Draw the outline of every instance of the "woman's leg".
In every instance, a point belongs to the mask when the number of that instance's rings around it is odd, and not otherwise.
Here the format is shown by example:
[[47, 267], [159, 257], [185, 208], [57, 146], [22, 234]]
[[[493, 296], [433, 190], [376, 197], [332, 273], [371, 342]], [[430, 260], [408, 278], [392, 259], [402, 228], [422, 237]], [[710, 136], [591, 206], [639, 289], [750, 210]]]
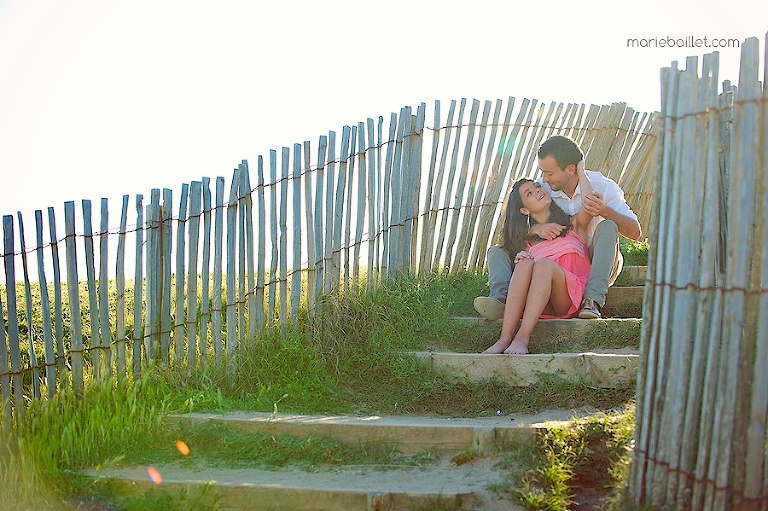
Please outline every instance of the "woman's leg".
[[503, 319], [502, 328], [499, 340], [483, 352], [486, 354], [495, 354], [502, 353], [509, 345], [513, 338], [514, 333], [523, 314], [532, 279], [533, 269], [535, 264], [533, 260], [529, 259], [523, 259], [516, 266], [511, 278], [508, 290]]
[[549, 259], [539, 259], [534, 265], [532, 270], [531, 279], [520, 327], [509, 345], [503, 352], [509, 354], [528, 354], [528, 344], [531, 333], [547, 304], [551, 304], [556, 314], [561, 315], [566, 314], [571, 305], [570, 295], [568, 295], [564, 271], [557, 263]]

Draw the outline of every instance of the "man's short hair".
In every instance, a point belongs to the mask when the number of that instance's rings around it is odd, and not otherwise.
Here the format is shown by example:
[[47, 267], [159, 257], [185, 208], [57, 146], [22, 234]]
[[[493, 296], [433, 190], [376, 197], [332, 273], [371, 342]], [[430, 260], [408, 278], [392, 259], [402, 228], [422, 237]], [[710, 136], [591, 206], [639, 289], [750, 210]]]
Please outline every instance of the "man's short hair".
[[555, 159], [559, 167], [563, 170], [568, 166], [572, 164], [577, 165], [583, 158], [583, 154], [581, 150], [574, 140], [566, 136], [559, 135], [555, 135], [546, 140], [540, 147], [538, 151], [538, 158], [542, 159], [551, 156]]

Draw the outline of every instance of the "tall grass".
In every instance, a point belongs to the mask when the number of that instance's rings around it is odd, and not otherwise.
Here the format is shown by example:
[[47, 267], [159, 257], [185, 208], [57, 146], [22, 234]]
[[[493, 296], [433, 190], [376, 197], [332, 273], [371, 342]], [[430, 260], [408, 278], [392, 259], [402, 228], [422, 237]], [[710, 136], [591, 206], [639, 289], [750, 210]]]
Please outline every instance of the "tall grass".
[[[138, 463], [179, 458], [172, 444], [179, 435], [202, 447], [196, 451], [211, 462], [234, 457], [219, 454], [228, 446], [237, 446], [248, 458], [270, 463], [359, 463], [366, 457], [386, 464], [387, 453], [358, 452], [317, 439], [259, 438], [228, 431], [181, 430], [164, 422], [168, 412], [243, 410], [301, 413], [420, 414], [450, 416], [480, 416], [590, 405], [602, 409], [618, 406], [632, 398], [635, 388], [595, 389], [549, 376], [529, 388], [512, 388], [498, 381], [479, 382], [459, 381], [433, 372], [407, 352], [443, 343], [457, 332], [450, 316], [471, 308], [472, 298], [482, 293], [488, 277], [477, 272], [437, 273], [418, 278], [402, 276], [371, 292], [360, 292], [345, 296], [334, 293], [321, 299], [313, 312], [303, 311], [299, 329], [284, 337], [269, 328], [240, 347], [219, 366], [211, 363], [190, 370], [186, 365], [145, 367], [140, 380], [89, 382], [81, 395], [63, 388], [53, 399], [30, 402], [25, 414], [0, 430], [0, 509], [60, 509], [65, 498], [72, 495], [98, 493], [88, 480], [73, 476], [82, 468], [122, 462]], [[137, 495], [120, 503], [124, 509], [161, 509], [166, 496], [160, 495], [152, 502], [135, 503], [148, 495]], [[201, 505], [196, 496], [188, 496], [186, 509]], [[115, 491], [107, 492], [105, 498], [117, 498]]]

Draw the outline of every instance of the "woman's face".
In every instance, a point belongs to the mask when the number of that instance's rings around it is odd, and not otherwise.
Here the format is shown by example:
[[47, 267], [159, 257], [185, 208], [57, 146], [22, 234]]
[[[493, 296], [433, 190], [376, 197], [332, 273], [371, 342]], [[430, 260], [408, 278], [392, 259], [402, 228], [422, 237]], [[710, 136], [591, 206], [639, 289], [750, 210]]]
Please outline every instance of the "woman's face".
[[523, 205], [521, 212], [525, 215], [542, 211], [549, 208], [552, 200], [548, 193], [536, 182], [525, 182], [519, 189], [519, 193], [521, 197]]

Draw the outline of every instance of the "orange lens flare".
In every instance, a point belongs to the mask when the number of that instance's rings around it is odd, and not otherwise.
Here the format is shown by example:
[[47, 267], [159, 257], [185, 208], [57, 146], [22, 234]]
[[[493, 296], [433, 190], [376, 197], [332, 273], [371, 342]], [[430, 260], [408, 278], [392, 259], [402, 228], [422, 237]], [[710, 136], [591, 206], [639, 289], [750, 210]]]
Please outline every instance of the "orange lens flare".
[[184, 442], [178, 439], [175, 443], [176, 448], [182, 455], [186, 456], [190, 454], [190, 449], [188, 445]]
[[158, 470], [151, 466], [147, 468], [147, 470], [149, 477], [152, 481], [153, 483], [158, 484], [158, 485], [162, 483], [162, 477]]

